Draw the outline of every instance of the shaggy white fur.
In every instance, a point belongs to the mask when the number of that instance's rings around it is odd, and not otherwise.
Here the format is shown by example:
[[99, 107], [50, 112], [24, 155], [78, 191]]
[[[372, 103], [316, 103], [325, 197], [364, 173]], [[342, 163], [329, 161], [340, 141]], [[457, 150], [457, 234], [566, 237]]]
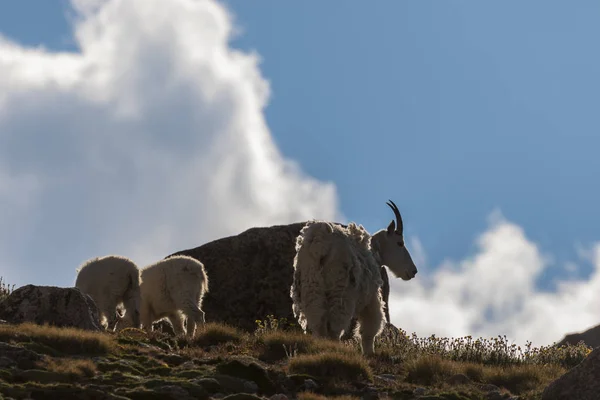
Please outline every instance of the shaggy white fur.
[[[201, 308], [203, 296], [208, 292], [208, 278], [203, 264], [192, 257], [186, 256], [174, 256], [160, 261], [141, 269], [142, 283], [140, 287], [141, 293], [141, 321], [144, 328], [149, 331], [152, 329], [152, 323], [163, 318], [168, 318], [173, 326], [176, 335], [186, 334], [193, 338], [198, 324], [203, 325], [205, 321], [205, 314]], [[122, 326], [128, 326], [131, 321], [125, 318]], [[184, 324], [184, 317], [187, 317], [187, 330]]]
[[399, 229], [395, 228], [393, 220], [386, 230], [382, 229], [372, 236], [360, 225], [351, 223], [346, 227], [322, 221], [310, 221], [301, 231], [296, 242], [296, 255], [294, 259], [294, 275], [290, 293], [293, 303], [292, 310], [305, 332], [310, 331], [315, 335], [338, 340], [340, 336], [349, 326], [353, 317], [357, 318], [363, 354], [369, 355], [374, 353], [374, 339], [383, 329], [385, 319], [381, 291], [383, 283], [380, 271], [382, 265], [388, 266], [394, 275], [405, 280], [410, 280], [417, 274], [417, 269], [404, 245], [402, 229], [402, 221], [397, 208], [390, 205], [396, 214]]
[[140, 288], [141, 280], [140, 271], [136, 264], [129, 258], [117, 255], [109, 255], [102, 257], [97, 257], [84, 262], [77, 270], [77, 275], [75, 286], [81, 291], [91, 296], [99, 310], [101, 323], [105, 329], [114, 330], [116, 321], [121, 316], [117, 314], [117, 306], [122, 303], [126, 313], [130, 318], [132, 326], [140, 327]]

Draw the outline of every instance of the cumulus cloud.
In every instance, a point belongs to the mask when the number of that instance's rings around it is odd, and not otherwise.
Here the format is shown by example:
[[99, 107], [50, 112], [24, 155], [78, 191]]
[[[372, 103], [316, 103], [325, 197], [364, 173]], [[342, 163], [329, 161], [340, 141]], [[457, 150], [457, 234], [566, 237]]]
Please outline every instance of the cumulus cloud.
[[[73, 0], [74, 31], [78, 52], [54, 52], [39, 48], [28, 48], [0, 36], [0, 196], [0, 256], [5, 264], [1, 273], [14, 282], [65, 285], [74, 282], [76, 266], [89, 257], [111, 253], [126, 254], [142, 265], [176, 251], [257, 226], [291, 222], [312, 218], [339, 219], [335, 185], [306, 176], [294, 162], [283, 157], [275, 145], [262, 113], [270, 95], [269, 83], [260, 75], [258, 54], [242, 52], [229, 47], [233, 21], [225, 8], [214, 1], [174, 0]], [[27, 268], [10, 268], [16, 260]]]
[[[226, 9], [214, 1], [202, 0], [71, 0], [75, 14], [74, 38], [79, 48], [77, 52], [54, 52], [39, 48], [28, 48], [0, 36], [0, 272], [10, 283], [68, 285], [75, 281], [75, 268], [86, 258], [111, 253], [128, 255], [142, 265], [176, 251], [250, 228], [315, 218], [344, 221], [338, 211], [335, 185], [306, 176], [297, 164], [279, 154], [262, 113], [269, 99], [270, 86], [260, 73], [258, 55], [230, 48], [229, 40], [236, 30]], [[600, 246], [579, 252], [596, 266], [591, 278], [560, 283], [555, 292], [540, 292], [535, 281], [544, 273], [549, 260], [526, 236], [524, 230], [495, 212], [488, 231], [479, 236], [477, 253], [463, 261], [447, 261], [436, 268], [428, 265], [411, 283], [392, 280], [391, 308], [392, 322], [410, 332], [451, 336], [504, 334], [522, 343], [531, 339], [537, 344], [550, 344], [567, 332], [581, 330], [598, 323], [600, 304]], [[413, 237], [409, 244], [419, 266], [426, 264], [426, 244]]]
[[416, 332], [420, 337], [430, 335], [455, 337], [468, 335], [488, 337], [503, 335], [519, 344], [531, 341], [536, 345], [548, 345], [560, 340], [566, 333], [584, 330], [600, 323], [600, 243], [585, 254], [593, 263], [595, 272], [587, 279], [558, 282], [556, 291], [544, 292], [535, 285], [547, 268], [550, 258], [542, 253], [536, 244], [527, 238], [523, 228], [505, 218], [496, 210], [491, 216], [489, 228], [477, 238], [477, 252], [472, 256], [458, 262], [446, 261], [427, 276], [418, 275], [417, 279], [407, 282], [391, 280], [390, 308], [392, 323], [410, 332]]

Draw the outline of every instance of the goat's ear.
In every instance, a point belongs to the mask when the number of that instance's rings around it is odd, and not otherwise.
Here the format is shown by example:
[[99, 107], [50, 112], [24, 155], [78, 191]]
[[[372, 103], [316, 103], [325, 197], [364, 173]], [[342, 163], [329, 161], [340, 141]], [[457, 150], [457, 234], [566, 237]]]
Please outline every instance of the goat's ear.
[[387, 229], [387, 234], [390, 235], [394, 234], [395, 230], [395, 222], [393, 219], [388, 226]]

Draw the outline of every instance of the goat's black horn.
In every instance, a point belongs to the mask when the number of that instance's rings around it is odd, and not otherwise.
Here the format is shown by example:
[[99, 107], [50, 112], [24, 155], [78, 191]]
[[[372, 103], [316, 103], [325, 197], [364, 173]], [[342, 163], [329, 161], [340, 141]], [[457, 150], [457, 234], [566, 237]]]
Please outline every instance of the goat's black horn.
[[385, 203], [393, 210], [396, 218], [396, 226], [397, 224], [396, 231], [397, 233], [402, 234], [403, 232], [403, 223], [401, 215], [399, 210], [395, 203], [391, 200], [388, 200], [390, 201]]

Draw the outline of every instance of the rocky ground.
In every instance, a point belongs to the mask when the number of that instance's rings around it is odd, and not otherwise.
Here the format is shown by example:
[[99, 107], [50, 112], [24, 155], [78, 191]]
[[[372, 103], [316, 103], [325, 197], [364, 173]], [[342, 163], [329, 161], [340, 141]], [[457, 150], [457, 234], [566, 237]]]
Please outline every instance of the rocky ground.
[[17, 325], [2, 323], [0, 327], [0, 398], [11, 399], [195, 399], [224, 398], [228, 399], [285, 398], [316, 399], [326, 398], [355, 399], [391, 398], [396, 399], [539, 399], [545, 386], [568, 370], [560, 365], [487, 365], [470, 362], [451, 361], [434, 354], [422, 354], [418, 357], [404, 358], [389, 341], [380, 340], [377, 356], [366, 359], [360, 356], [356, 342], [336, 343], [278, 329], [258, 329], [255, 334], [244, 333], [223, 325], [209, 323], [194, 340], [180, 339], [159, 331], [148, 334], [141, 330], [128, 329], [115, 333], [92, 332], [71, 328], [58, 328], [29, 323]]
[[508, 343], [506, 338], [420, 338], [388, 324], [376, 342], [376, 355], [363, 357], [357, 340], [330, 341], [303, 334], [298, 327], [283, 318], [268, 317], [266, 321], [257, 320], [253, 331], [244, 330], [220, 323], [209, 323], [202, 327], [193, 339], [175, 337], [168, 321], [158, 321], [151, 333], [136, 329], [107, 332], [101, 328], [97, 308], [90, 297], [73, 288], [26, 285], [15, 290], [4, 285], [0, 278], [0, 399], [179, 399], [324, 399], [464, 399], [498, 400], [502, 399], [583, 400], [600, 399], [600, 348], [594, 349], [583, 344], [534, 348], [528, 345], [523, 348]]

